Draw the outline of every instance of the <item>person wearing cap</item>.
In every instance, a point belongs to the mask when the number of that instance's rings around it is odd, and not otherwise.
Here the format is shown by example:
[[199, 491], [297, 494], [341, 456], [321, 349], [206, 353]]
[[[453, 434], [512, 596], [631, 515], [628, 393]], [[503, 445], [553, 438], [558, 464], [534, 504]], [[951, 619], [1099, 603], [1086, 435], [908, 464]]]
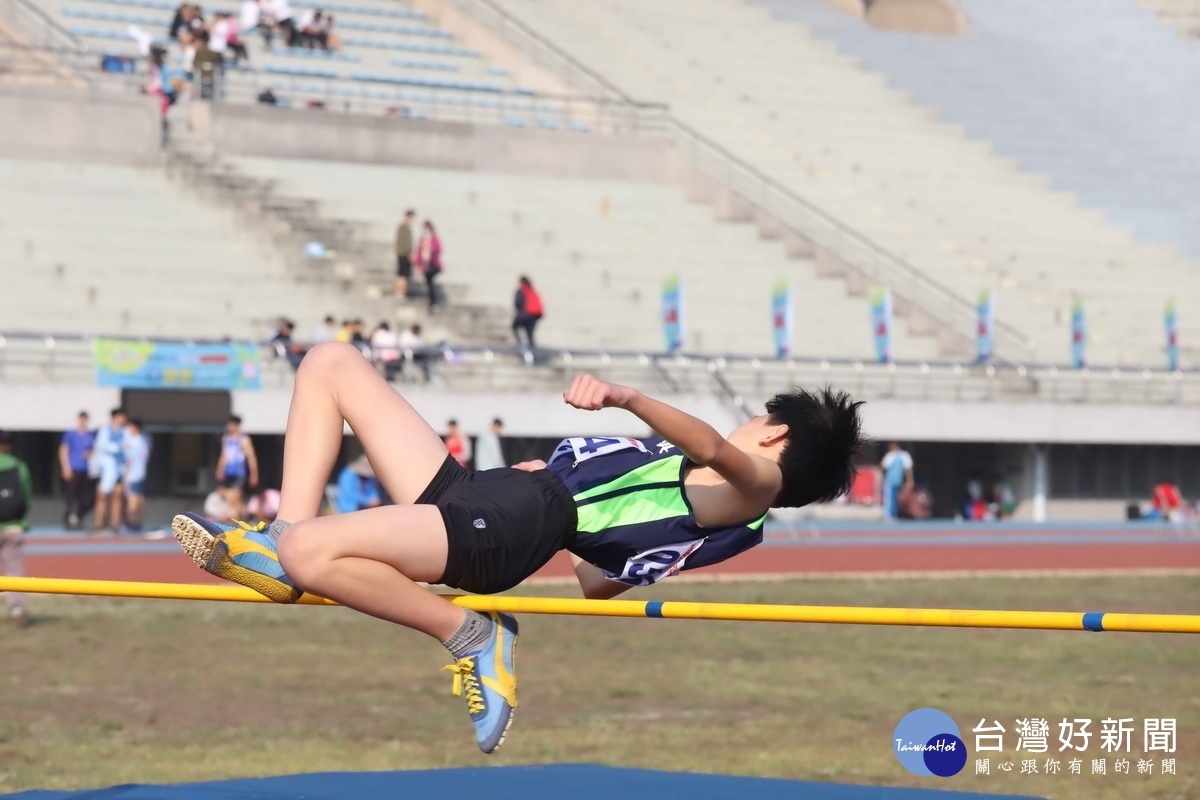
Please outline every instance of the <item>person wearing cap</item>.
[[365, 455], [361, 455], [349, 463], [339, 474], [337, 485], [337, 513], [348, 513], [382, 505], [379, 488], [374, 471]]
[[[13, 437], [10, 432], [0, 430], [0, 574], [9, 577], [20, 577], [24, 576], [23, 561], [23, 544], [25, 533], [29, 527], [29, 512], [32, 505], [33, 493], [31, 476], [27, 464], [13, 454]], [[24, 628], [29, 623], [24, 593], [7, 592], [6, 599], [9, 618], [19, 627]]]

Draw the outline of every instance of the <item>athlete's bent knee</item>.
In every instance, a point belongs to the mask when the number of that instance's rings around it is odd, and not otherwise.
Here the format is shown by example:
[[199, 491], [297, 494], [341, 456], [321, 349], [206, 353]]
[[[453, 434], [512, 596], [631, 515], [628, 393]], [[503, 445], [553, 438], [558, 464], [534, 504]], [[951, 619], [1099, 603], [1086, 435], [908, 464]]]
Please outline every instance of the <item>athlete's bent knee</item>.
[[297, 380], [315, 375], [326, 374], [347, 363], [349, 359], [363, 359], [362, 353], [352, 345], [342, 342], [327, 342], [314, 345], [305, 355], [297, 371]]
[[290, 526], [281, 534], [277, 547], [277, 551], [281, 567], [298, 589], [308, 592], [320, 593], [319, 586], [332, 561], [332, 554], [322, 541], [326, 537], [322, 537], [302, 522]]

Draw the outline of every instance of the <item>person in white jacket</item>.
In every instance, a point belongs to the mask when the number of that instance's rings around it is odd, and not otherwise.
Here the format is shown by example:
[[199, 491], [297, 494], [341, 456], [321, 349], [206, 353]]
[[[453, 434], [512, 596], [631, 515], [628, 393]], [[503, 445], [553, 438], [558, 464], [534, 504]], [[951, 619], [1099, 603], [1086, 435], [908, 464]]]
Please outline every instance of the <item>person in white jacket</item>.
[[492, 421], [491, 429], [486, 433], [480, 434], [477, 438], [475, 450], [475, 469], [479, 471], [501, 468], [508, 466], [503, 453], [500, 439], [503, 423], [501, 419], [497, 418]]

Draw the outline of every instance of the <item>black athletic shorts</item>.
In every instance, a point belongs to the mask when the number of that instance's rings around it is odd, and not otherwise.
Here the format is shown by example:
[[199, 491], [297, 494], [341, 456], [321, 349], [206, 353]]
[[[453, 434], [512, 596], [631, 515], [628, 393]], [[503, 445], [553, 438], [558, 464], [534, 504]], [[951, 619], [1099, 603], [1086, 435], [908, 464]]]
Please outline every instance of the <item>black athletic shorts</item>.
[[577, 514], [572, 495], [557, 476], [547, 470], [529, 472], [508, 468], [471, 472], [449, 456], [416, 503], [438, 506], [445, 524], [448, 540], [448, 555], [445, 573], [438, 583], [473, 593], [486, 594], [501, 592], [517, 585], [547, 563], [554, 554], [565, 547], [567, 538], [577, 527]]
[[405, 255], [397, 255], [397, 277], [410, 278], [412, 273], [412, 263], [410, 257]]

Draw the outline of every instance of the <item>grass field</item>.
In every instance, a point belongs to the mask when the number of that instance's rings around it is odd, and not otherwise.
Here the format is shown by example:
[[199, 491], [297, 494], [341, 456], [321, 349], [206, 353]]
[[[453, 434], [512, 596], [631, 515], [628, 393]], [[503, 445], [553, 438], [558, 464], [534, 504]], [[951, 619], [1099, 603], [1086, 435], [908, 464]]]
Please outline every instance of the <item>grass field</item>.
[[[464, 765], [572, 762], [873, 784], [908, 785], [1091, 800], [1200, 797], [1200, 638], [1167, 635], [912, 629], [644, 620], [524, 617], [518, 659], [522, 692], [514, 727], [502, 753], [488, 760], [475, 749], [462, 700], [450, 697], [445, 653], [433, 642], [342, 609], [46, 597], [33, 599], [38, 624], [23, 632], [0, 625], [0, 792], [39, 787], [71, 788], [316, 771], [397, 769]], [[1195, 578], [1092, 578], [683, 584], [654, 591], [655, 598], [750, 602], [1129, 611], [1197, 612], [1200, 584]], [[1133, 717], [1137, 722], [1132, 761], [1140, 755], [1142, 718], [1178, 718], [1177, 775], [1137, 775], [1113, 775], [1113, 755], [1100, 752], [1098, 736], [1085, 756], [1084, 775], [1020, 776], [1013, 720], [1030, 716], [1049, 718], [1054, 752], [1059, 718]], [[971, 752], [965, 772], [948, 780], [911, 777], [892, 757], [890, 739], [898, 718], [921, 706], [936, 706], [957, 719]], [[982, 717], [1007, 727], [1006, 757], [1018, 761], [1012, 773], [987, 776], [975, 776], [972, 726]], [[1090, 776], [1090, 758], [1108, 756], [1108, 776]]]

